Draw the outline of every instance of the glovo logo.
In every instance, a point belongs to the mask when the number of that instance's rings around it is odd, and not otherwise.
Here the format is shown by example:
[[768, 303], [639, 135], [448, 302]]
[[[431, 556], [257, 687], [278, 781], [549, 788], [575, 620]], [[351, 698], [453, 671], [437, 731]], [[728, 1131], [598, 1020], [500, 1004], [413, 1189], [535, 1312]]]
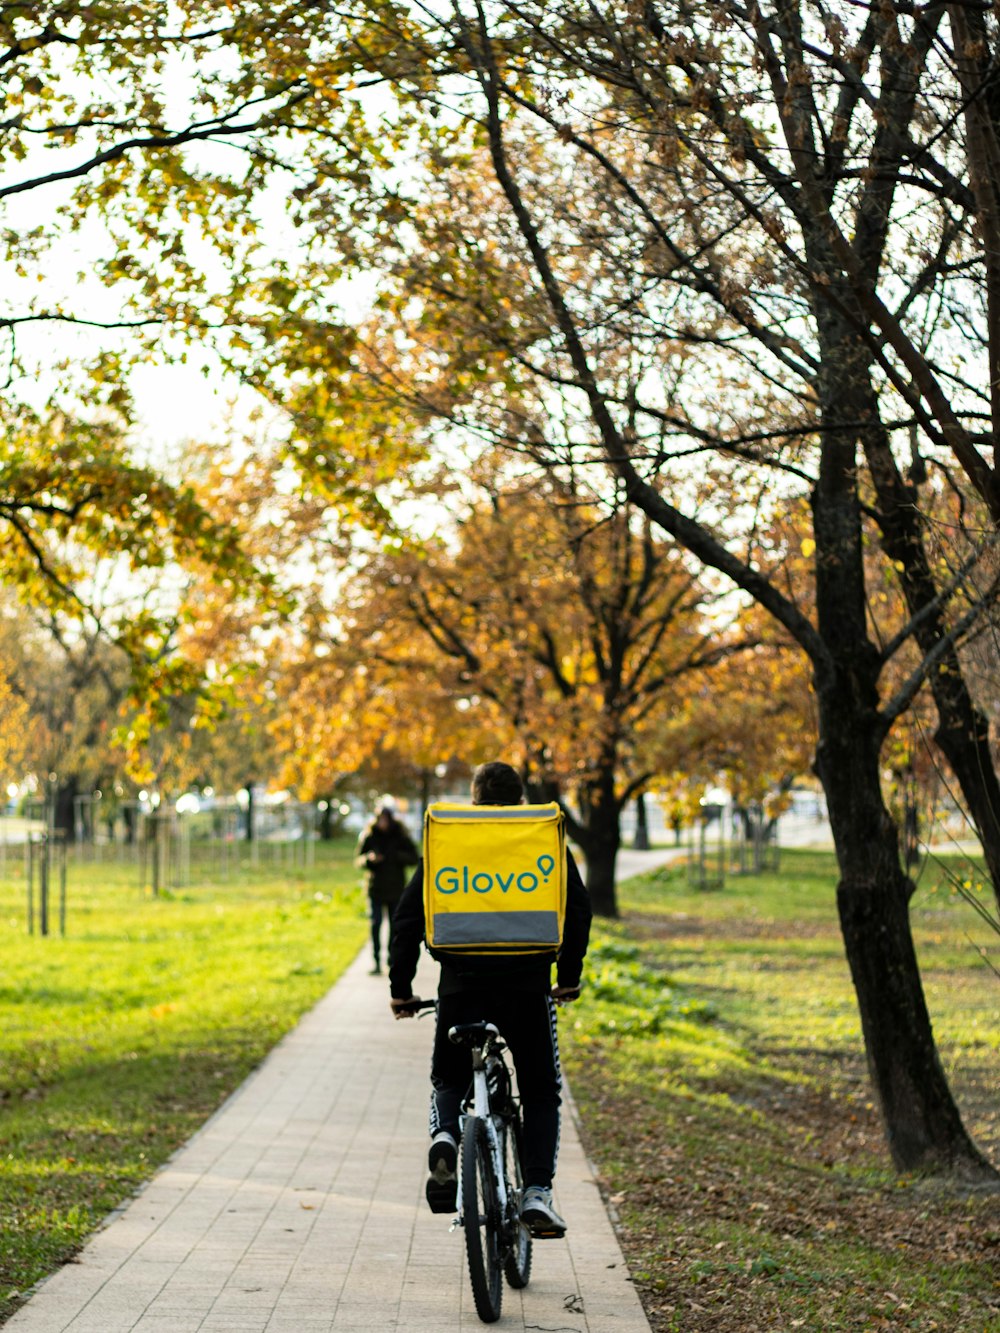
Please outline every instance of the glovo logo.
[[511, 871], [505, 875], [498, 870], [490, 872], [481, 870], [471, 874], [468, 864], [461, 867], [443, 866], [438, 869], [434, 879], [435, 890], [442, 895], [477, 893], [483, 895], [498, 891], [504, 895], [513, 890], [526, 894], [534, 892], [540, 885], [547, 887], [556, 863], [552, 856], [546, 854], [538, 857], [535, 863], [541, 876], [530, 869], [519, 872]]

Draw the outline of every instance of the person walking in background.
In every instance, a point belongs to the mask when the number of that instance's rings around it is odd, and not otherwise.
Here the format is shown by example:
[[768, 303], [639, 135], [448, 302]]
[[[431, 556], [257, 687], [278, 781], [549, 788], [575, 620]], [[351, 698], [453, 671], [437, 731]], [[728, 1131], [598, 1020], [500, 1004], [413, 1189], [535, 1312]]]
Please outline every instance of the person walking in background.
[[383, 916], [389, 917], [389, 947], [391, 947], [393, 914], [405, 887], [408, 867], [416, 865], [420, 858], [411, 836], [388, 804], [382, 804], [371, 822], [360, 836], [356, 853], [356, 863], [367, 871], [373, 960], [372, 975], [381, 973], [381, 939]]

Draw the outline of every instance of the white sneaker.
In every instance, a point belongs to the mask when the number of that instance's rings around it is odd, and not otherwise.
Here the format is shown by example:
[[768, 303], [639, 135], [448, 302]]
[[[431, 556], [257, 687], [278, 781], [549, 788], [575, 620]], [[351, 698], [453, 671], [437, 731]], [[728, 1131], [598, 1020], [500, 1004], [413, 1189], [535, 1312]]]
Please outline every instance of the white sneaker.
[[534, 1239], [563, 1238], [567, 1229], [565, 1222], [553, 1208], [552, 1189], [539, 1186], [528, 1186], [524, 1192], [521, 1207], [521, 1219]]

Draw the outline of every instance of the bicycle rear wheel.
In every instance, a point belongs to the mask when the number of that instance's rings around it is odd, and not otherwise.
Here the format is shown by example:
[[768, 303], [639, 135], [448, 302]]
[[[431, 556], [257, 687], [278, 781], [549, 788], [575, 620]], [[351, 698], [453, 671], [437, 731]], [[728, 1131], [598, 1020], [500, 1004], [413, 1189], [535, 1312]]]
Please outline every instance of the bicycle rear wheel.
[[462, 1209], [470, 1278], [476, 1311], [483, 1323], [496, 1322], [500, 1317], [503, 1291], [500, 1252], [500, 1217], [493, 1168], [485, 1126], [479, 1120], [469, 1120], [462, 1141]]
[[522, 1289], [527, 1286], [530, 1278], [532, 1255], [532, 1242], [530, 1234], [520, 1220], [520, 1206], [523, 1189], [521, 1165], [522, 1141], [522, 1130], [519, 1115], [515, 1113], [505, 1126], [504, 1135], [505, 1167], [510, 1211], [509, 1232], [510, 1246], [504, 1260], [504, 1274], [509, 1285], [515, 1289]]

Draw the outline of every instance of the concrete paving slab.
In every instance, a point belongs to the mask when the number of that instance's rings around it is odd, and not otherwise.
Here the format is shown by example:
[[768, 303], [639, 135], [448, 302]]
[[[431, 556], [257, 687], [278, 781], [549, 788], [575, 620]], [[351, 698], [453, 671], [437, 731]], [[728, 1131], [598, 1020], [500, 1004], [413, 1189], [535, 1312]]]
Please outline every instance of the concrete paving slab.
[[[200, 1131], [135, 1198], [95, 1235], [76, 1260], [47, 1280], [5, 1326], [12, 1333], [388, 1333], [469, 1333], [482, 1328], [471, 1300], [461, 1232], [449, 1233], [449, 1218], [430, 1214], [423, 1199], [432, 1019], [395, 1023], [389, 1014], [386, 982], [367, 975], [367, 959], [361, 955], [332, 990]], [[506, 1288], [500, 1328], [514, 1331], [544, 1328], [566, 1333], [648, 1333], [649, 1329], [576, 1130], [571, 1100], [567, 1099], [555, 1199], [571, 1229], [565, 1242], [536, 1242], [531, 1282], [523, 1292]], [[417, 980], [422, 994], [433, 994], [437, 970], [428, 960]]]

